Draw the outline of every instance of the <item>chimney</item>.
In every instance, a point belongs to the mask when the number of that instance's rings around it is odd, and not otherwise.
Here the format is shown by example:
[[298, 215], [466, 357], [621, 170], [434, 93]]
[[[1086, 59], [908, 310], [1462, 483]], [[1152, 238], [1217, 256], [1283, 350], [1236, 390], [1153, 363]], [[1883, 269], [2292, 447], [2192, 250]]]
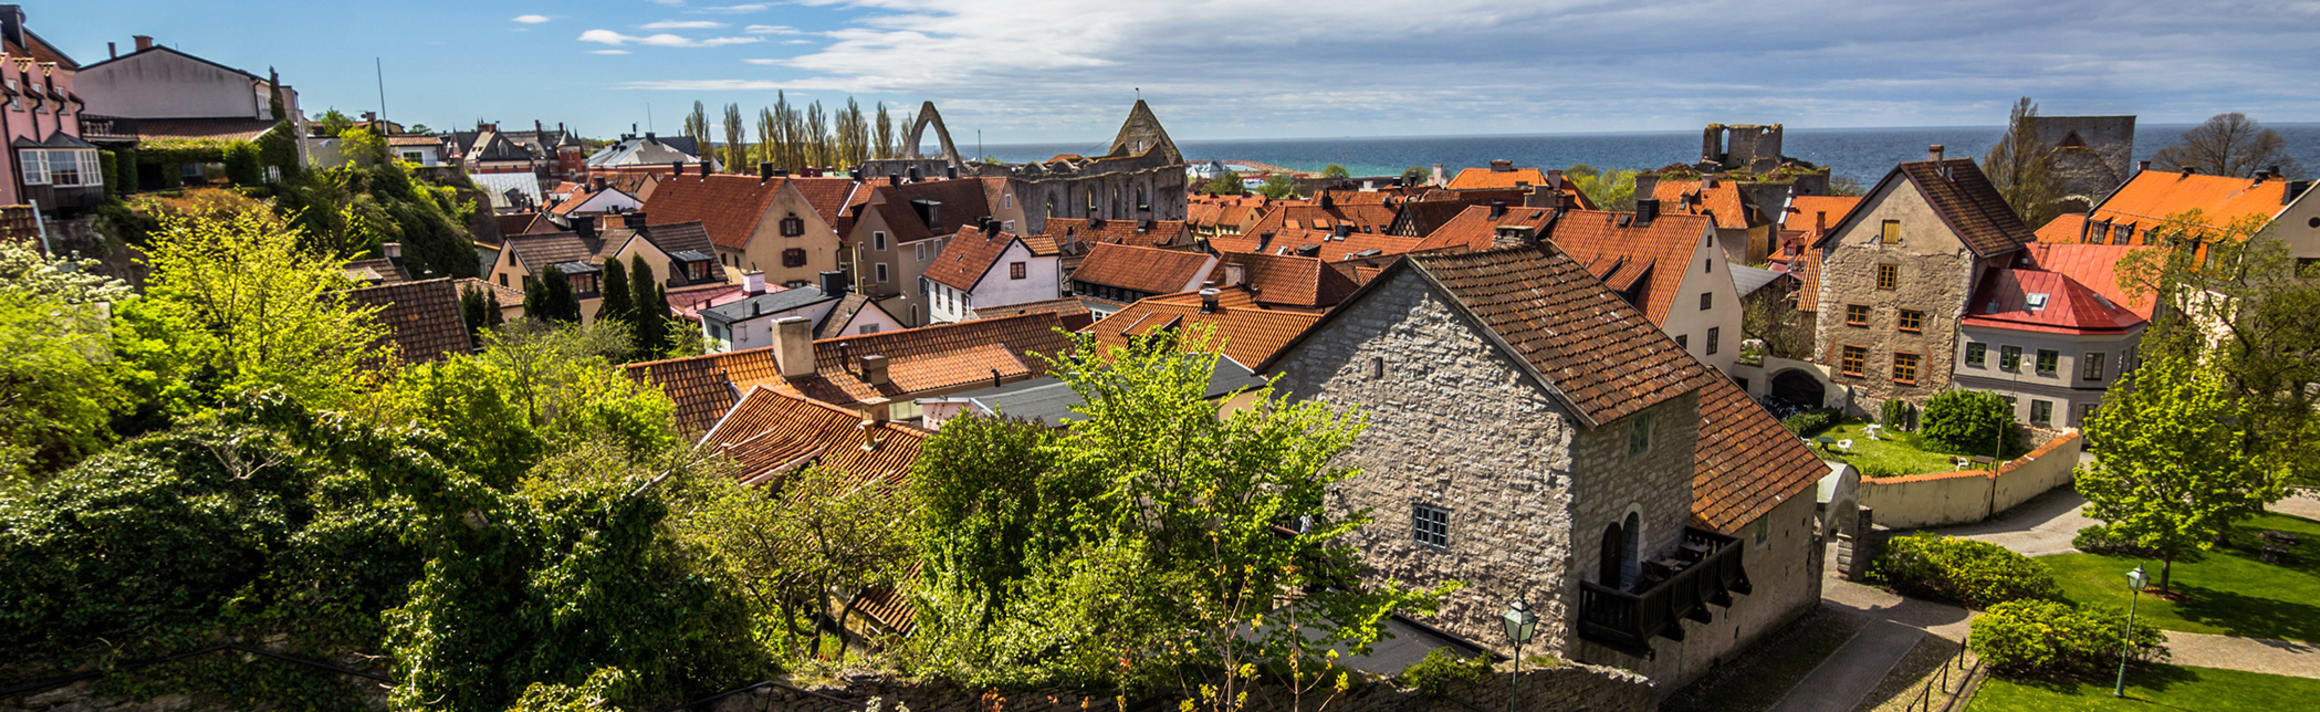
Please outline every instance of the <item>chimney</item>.
[[1329, 210], [1334, 208], [1334, 201], [1332, 197], [1328, 192], [1324, 191], [1319, 198], [1319, 207], [1325, 210]]
[[1219, 302], [1220, 290], [1213, 288], [1204, 288], [1199, 291], [1201, 302], [1199, 314], [1212, 314], [1219, 311]]
[[1488, 214], [1491, 219], [1497, 219], [1501, 217], [1506, 213], [1507, 207], [1506, 202], [1502, 199], [1495, 199], [1490, 201]]
[[624, 227], [634, 231], [640, 231], [645, 229], [647, 225], [647, 214], [640, 210], [623, 213], [622, 218]]
[[763, 272], [753, 270], [744, 274], [744, 294], [749, 295], [757, 295], [765, 292]]
[[914, 165], [907, 167], [907, 176], [910, 182], [915, 183], [921, 181], [922, 177], [921, 171], [919, 166]]
[[[132, 38], [137, 51], [143, 51], [151, 49], [154, 45], [153, 38], [148, 35], [133, 35]], [[21, 11], [18, 10], [14, 19], [21, 19]], [[21, 32], [21, 26], [19, 23], [17, 32]]]
[[[866, 402], [862, 411], [864, 427], [873, 426], [889, 422], [890, 416], [890, 403], [882, 398], [877, 398], [872, 402]], [[872, 444], [866, 444], [862, 447], [867, 450], [873, 447], [877, 439], [884, 436], [873, 436], [874, 440]]]
[[1087, 221], [1091, 230], [1101, 229], [1104, 224], [1104, 219], [1101, 217], [1090, 217]]
[[959, 177], [958, 168], [954, 165], [949, 165], [945, 167], [945, 175], [946, 179], [955, 179]]
[[1151, 231], [1155, 222], [1152, 218], [1144, 218], [1138, 223], [1137, 232], [1142, 233], [1147, 233]]
[[1510, 172], [1513, 170], [1512, 161], [1504, 159], [1496, 159], [1489, 162], [1489, 167], [1492, 172]]
[[572, 231], [584, 239], [592, 239], [596, 237], [596, 216], [575, 216], [569, 218]]
[[[825, 296], [834, 297], [841, 297], [847, 292], [847, 281], [845, 277], [845, 272], [839, 270], [821, 271], [818, 276], [821, 290]], [[763, 275], [759, 274], [758, 279], [762, 280]]]
[[760, 162], [758, 165], [758, 171], [761, 183], [768, 181], [774, 176], [774, 164], [770, 161], [766, 162]]
[[700, 178], [705, 181], [706, 177], [711, 174], [712, 168], [711, 162], [705, 159], [700, 164]]
[[384, 256], [392, 262], [400, 264], [402, 257], [402, 246], [400, 242], [385, 242], [380, 245]]
[[108, 50], [109, 58], [118, 58], [117, 43], [108, 41], [107, 46], [108, 44]]
[[606, 187], [606, 179], [600, 175], [592, 179], [593, 191], [603, 191]]
[[1298, 246], [1295, 251], [1298, 256], [1311, 257], [1318, 257], [1320, 248], [1320, 244], [1306, 243]]
[[681, 161], [673, 161], [670, 165], [672, 178], [679, 177], [683, 174], [683, 162]]
[[1649, 226], [1656, 219], [1660, 208], [1658, 199], [1646, 199], [1635, 200], [1635, 214], [1633, 224], [1639, 227]]
[[[656, 136], [655, 132], [647, 130], [643, 135], [646, 141], [657, 142]], [[632, 129], [633, 131], [633, 124]]]
[[535, 138], [542, 141], [544, 145], [546, 143], [545, 136], [544, 127], [541, 121], [535, 118]]
[[1237, 261], [1226, 263], [1222, 287], [1235, 287], [1243, 285], [1246, 281], [1246, 264]]
[[859, 361], [860, 377], [865, 383], [873, 386], [886, 385], [889, 381], [887, 358], [882, 355], [872, 354], [861, 357]]
[[1815, 235], [1827, 233], [1827, 210], [1816, 211], [1815, 226]]
[[2149, 159], [2138, 161], [2137, 173], [2143, 172], [2149, 170], [2152, 162]]
[[772, 349], [778, 372], [783, 378], [800, 378], [810, 376], [816, 372], [814, 347], [812, 343], [812, 321], [801, 316], [790, 316], [775, 320], [772, 326]]
[[887, 177], [887, 182], [890, 187], [899, 186], [901, 182], [900, 176], [893, 174], [889, 174]]
[[1552, 190], [1559, 191], [1563, 188], [1564, 174], [1563, 169], [1552, 169], [1547, 171], [1547, 183], [1546, 187]]
[[1445, 175], [1445, 169], [1443, 164], [1439, 163], [1434, 163], [1431, 169], [1431, 182], [1437, 185], [1443, 185], [1447, 183], [1449, 177]]
[[1937, 162], [1944, 160], [1944, 146], [1941, 144], [1933, 144], [1928, 147], [1928, 161]]
[[2180, 177], [2184, 177], [2186, 178], [2190, 176], [2194, 173], [2194, 169], [2190, 166], [2187, 165], [2180, 167]]

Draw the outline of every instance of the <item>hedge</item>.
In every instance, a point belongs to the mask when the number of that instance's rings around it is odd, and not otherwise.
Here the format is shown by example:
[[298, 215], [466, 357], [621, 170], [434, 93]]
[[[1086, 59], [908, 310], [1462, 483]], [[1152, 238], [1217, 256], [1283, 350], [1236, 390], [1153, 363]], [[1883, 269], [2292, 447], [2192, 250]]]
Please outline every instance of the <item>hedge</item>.
[[1783, 426], [1800, 437], [1811, 437], [1832, 427], [1842, 420], [1842, 415], [1837, 409], [1816, 409], [1796, 413], [1787, 417], [1782, 420]]
[[[1994, 672], [2011, 677], [2054, 677], [2099, 675], [2113, 669], [2120, 660], [2122, 636], [2126, 628], [2125, 616], [2120, 610], [2097, 606], [2078, 606], [2050, 600], [2023, 600], [1997, 604], [1971, 622], [1970, 646]], [[2131, 658], [2152, 663], [2170, 658], [2162, 632], [2138, 620], [2131, 633]]]
[[1974, 540], [1922, 533], [1889, 540], [1869, 568], [1870, 580], [1892, 587], [1905, 595], [1945, 601], [1981, 608], [2023, 599], [2060, 599], [2062, 590], [2043, 564], [1998, 545]]

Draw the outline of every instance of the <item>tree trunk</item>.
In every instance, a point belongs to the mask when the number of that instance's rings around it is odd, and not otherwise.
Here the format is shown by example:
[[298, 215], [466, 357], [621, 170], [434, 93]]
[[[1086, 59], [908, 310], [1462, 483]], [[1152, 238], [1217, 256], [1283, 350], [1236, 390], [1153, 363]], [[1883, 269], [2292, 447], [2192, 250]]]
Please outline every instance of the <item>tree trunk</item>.
[[2170, 592], [2171, 570], [2172, 561], [2175, 557], [2174, 552], [2170, 551], [2163, 555], [2163, 559], [2162, 570], [2159, 581], [2160, 593], [2165, 594]]

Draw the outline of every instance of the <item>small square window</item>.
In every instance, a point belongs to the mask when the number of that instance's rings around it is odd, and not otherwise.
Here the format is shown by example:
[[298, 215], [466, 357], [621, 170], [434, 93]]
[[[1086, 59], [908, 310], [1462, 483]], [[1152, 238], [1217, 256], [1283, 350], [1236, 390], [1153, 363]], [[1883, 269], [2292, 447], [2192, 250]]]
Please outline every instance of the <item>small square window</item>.
[[888, 249], [887, 234], [883, 231], [873, 231], [873, 250], [883, 251]]
[[1637, 414], [1629, 427], [1628, 455], [1632, 457], [1644, 454], [1650, 450], [1652, 438], [1652, 419], [1649, 413]]
[[1923, 311], [1903, 309], [1898, 312], [1897, 329], [1904, 332], [1917, 333], [1922, 332], [1922, 323], [1924, 315]]
[[1713, 292], [1704, 292], [1699, 295], [1699, 307], [1701, 311], [1707, 311], [1712, 309], [1713, 301]]
[[1893, 382], [1908, 385], [1914, 385], [1917, 381], [1920, 358], [1918, 354], [1904, 353], [1895, 353], [1894, 357], [1893, 370]]
[[1878, 264], [1876, 270], [1876, 285], [1878, 290], [1893, 290], [1898, 288], [1898, 266], [1894, 264]]
[[2020, 346], [2001, 346], [2000, 369], [2011, 372], [2019, 370], [2022, 353]]
[[1019, 261], [1010, 263], [1010, 279], [1017, 280], [1027, 279], [1027, 263]]
[[1881, 225], [1880, 240], [1883, 244], [1896, 244], [1901, 241], [1900, 220], [1884, 220]]
[[2053, 403], [2047, 400], [2033, 399], [2030, 404], [2030, 422], [2035, 425], [2044, 426], [2050, 425], [2052, 420]]
[[874, 266], [875, 282], [883, 284], [889, 282], [889, 268], [887, 264], [883, 263], [876, 263]]
[[1986, 368], [1986, 345], [1981, 343], [1968, 343], [1965, 350], [1965, 360], [1967, 365], [1974, 368]]
[[2059, 361], [2059, 352], [2054, 350], [2040, 349], [2036, 353], [2036, 365], [2037, 373], [2041, 375], [2054, 375], [2058, 369]]
[[1680, 348], [1688, 351], [1688, 335], [1684, 334], [1675, 335], [1676, 342]]
[[1840, 371], [1844, 376], [1859, 377], [1864, 376], [1867, 351], [1866, 347], [1858, 346], [1844, 346], [1841, 353], [1840, 366]]
[[1866, 327], [1870, 319], [1870, 307], [1866, 305], [1851, 304], [1846, 306], [1846, 325], [1857, 327]]
[[1448, 533], [1449, 513], [1447, 509], [1420, 503], [1413, 506], [1413, 539], [1421, 544], [1437, 548], [1447, 548], [1449, 541]]

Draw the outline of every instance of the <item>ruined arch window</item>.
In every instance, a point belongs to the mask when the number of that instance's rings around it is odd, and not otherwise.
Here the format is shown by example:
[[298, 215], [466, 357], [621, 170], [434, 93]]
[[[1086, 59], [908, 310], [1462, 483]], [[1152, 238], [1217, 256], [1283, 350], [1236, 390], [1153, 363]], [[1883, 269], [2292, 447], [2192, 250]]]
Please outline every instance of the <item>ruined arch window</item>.
[[1056, 214], [1056, 200], [1054, 194], [1050, 194], [1046, 197], [1045, 204], [1045, 212], [1043, 217], [1054, 217]]
[[1151, 210], [1147, 197], [1146, 189], [1143, 185], [1138, 185], [1135, 194], [1136, 210], [1141, 212]]

